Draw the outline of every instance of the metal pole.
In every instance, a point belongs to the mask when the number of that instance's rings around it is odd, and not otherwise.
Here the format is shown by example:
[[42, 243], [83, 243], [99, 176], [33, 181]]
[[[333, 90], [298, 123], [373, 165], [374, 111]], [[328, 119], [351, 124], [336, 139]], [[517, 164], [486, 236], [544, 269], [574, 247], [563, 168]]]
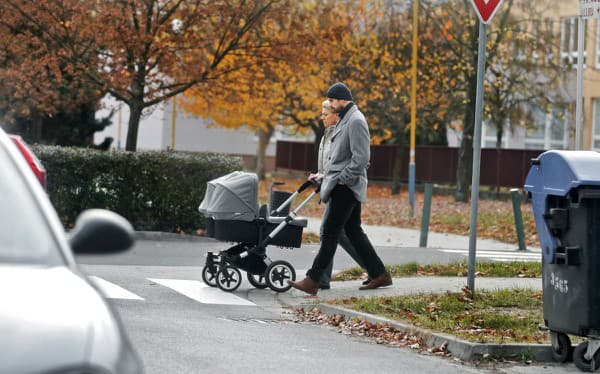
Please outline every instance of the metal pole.
[[578, 48], [577, 71], [577, 81], [576, 104], [576, 131], [575, 150], [582, 150], [582, 112], [583, 68], [584, 50], [585, 20], [582, 16], [578, 16]]
[[171, 117], [172, 123], [172, 129], [171, 133], [172, 137], [171, 142], [171, 150], [175, 150], [176, 136], [176, 99], [177, 98], [173, 97], [172, 102], [172, 119]]
[[432, 183], [426, 183], [424, 190], [424, 199], [421, 226], [420, 238], [419, 247], [427, 247], [428, 234], [430, 219], [430, 215], [432, 195]]
[[478, 69], [477, 74], [477, 85], [475, 111], [473, 148], [473, 162], [471, 192], [471, 206], [470, 227], [469, 248], [468, 271], [468, 287], [471, 291], [474, 298], [474, 283], [477, 233], [477, 221], [479, 190], [480, 168], [481, 144], [481, 131], [483, 111], [484, 78], [486, 58], [486, 47], [487, 37], [486, 33], [487, 25], [479, 21]]
[[519, 250], [524, 251], [527, 249], [526, 246], [524, 234], [524, 228], [521, 209], [521, 200], [519, 195], [520, 191], [516, 187], [510, 190], [513, 208], [513, 212], [516, 232], [518, 241]]
[[120, 150], [121, 148], [121, 143], [122, 123], [122, 103], [119, 104], [118, 113], [118, 125], [117, 144], [117, 149]]
[[410, 215], [412, 218], [414, 215], [414, 210], [415, 202], [414, 198], [415, 192], [416, 167], [415, 160], [416, 126], [416, 105], [417, 83], [418, 41], [418, 0], [413, 0], [413, 23], [412, 46], [412, 70], [411, 99], [411, 113], [410, 136], [409, 177], [409, 193]]

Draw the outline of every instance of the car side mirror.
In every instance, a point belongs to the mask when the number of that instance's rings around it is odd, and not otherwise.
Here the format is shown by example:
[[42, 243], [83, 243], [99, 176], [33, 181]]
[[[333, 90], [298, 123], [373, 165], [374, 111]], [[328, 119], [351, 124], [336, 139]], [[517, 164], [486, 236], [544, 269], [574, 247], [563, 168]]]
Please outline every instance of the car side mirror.
[[123, 217], [111, 211], [100, 209], [90, 209], [81, 213], [76, 220], [75, 226], [69, 234], [68, 241], [74, 253], [81, 254], [105, 254], [121, 252], [126, 250], [132, 247], [135, 241], [134, 236], [134, 230], [131, 224]]

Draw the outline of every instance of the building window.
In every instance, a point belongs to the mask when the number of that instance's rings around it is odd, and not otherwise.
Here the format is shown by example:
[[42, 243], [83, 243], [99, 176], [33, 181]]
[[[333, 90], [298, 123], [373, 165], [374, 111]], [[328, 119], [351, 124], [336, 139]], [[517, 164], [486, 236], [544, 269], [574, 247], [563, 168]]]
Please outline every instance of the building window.
[[592, 148], [596, 150], [600, 150], [600, 98], [593, 98], [593, 131]]
[[545, 22], [546, 27], [545, 32], [545, 41], [546, 39], [545, 46], [546, 50], [545, 51], [545, 61], [547, 65], [555, 63], [555, 48], [553, 43], [549, 41], [555, 40], [556, 32], [554, 28], [554, 21], [551, 19], [546, 19]]
[[553, 105], [547, 113], [538, 107], [532, 109], [531, 114], [531, 124], [528, 128], [526, 133], [525, 146], [526, 149], [566, 149], [568, 146], [568, 135], [569, 113], [567, 107], [562, 105]]
[[[561, 60], [563, 65], [576, 67], [578, 53], [577, 49], [578, 45], [578, 17], [565, 17], [561, 19], [561, 46], [560, 44]], [[584, 22], [584, 49], [583, 54], [584, 58], [583, 63], [585, 67], [585, 59], [586, 55], [585, 46], [585, 20]]]
[[597, 22], [597, 26], [596, 43], [596, 59], [595, 64], [597, 69], [600, 69], [600, 22]]

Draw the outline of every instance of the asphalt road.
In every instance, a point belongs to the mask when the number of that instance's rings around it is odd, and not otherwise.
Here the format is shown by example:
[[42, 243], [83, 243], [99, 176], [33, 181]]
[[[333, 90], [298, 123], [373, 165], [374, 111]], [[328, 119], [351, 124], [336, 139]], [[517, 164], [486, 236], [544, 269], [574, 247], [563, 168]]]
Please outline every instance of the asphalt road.
[[[281, 305], [273, 291], [255, 289], [245, 280], [235, 293], [228, 293], [206, 286], [201, 280], [201, 272], [206, 252], [226, 249], [228, 245], [208, 239], [191, 240], [140, 240], [132, 250], [123, 254], [107, 256], [80, 256], [76, 258], [86, 273], [103, 288], [121, 316], [146, 368], [146, 372], [152, 374], [219, 373], [263, 373], [273, 371], [293, 373], [317, 372], [370, 373], [460, 373], [479, 372], [534, 373], [543, 370], [550, 373], [578, 372], [573, 365], [488, 365], [477, 367], [448, 358], [419, 354], [408, 349], [387, 347], [363, 338], [355, 338], [336, 333], [327, 328], [311, 324], [294, 322], [290, 310]], [[423, 263], [464, 259], [463, 255], [424, 248], [382, 248], [377, 250], [387, 264], [415, 261]], [[300, 274], [309, 267], [316, 251], [316, 246], [307, 245], [293, 251], [269, 247], [268, 255], [273, 259], [285, 259], [295, 266]], [[335, 259], [336, 270], [354, 266], [352, 260], [340, 250]]]

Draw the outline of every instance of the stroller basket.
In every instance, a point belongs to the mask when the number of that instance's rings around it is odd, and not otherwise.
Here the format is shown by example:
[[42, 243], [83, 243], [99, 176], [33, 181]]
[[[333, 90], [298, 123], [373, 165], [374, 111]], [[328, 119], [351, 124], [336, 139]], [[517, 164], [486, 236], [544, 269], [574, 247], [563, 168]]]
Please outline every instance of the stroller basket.
[[[231, 220], [215, 220], [209, 217], [207, 224], [207, 228], [210, 226], [211, 230], [207, 230], [207, 234], [220, 241], [246, 243], [256, 245], [260, 244], [261, 240], [267, 237], [286, 217], [270, 217], [263, 221], [257, 220], [250, 222]], [[296, 218], [273, 238], [269, 244], [285, 247], [301, 248], [301, 245], [303, 228], [307, 226], [307, 220]]]

